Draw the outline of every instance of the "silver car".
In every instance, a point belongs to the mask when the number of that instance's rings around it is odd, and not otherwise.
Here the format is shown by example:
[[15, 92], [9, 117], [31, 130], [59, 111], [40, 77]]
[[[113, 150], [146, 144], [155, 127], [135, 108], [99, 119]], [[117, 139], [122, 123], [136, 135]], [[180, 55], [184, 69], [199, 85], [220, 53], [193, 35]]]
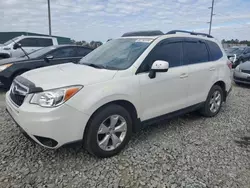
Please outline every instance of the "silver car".
[[234, 71], [233, 77], [234, 81], [236, 84], [241, 83], [246, 84], [250, 84], [250, 61], [246, 61], [248, 62], [245, 62], [237, 66]]

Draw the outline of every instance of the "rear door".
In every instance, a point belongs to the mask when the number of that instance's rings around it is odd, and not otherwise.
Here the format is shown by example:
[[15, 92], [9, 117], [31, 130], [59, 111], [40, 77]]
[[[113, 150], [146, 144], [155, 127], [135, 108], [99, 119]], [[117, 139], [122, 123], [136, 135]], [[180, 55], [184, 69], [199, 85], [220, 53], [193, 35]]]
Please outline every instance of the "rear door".
[[212, 60], [209, 54], [209, 50], [207, 45], [204, 40], [197, 39], [193, 38], [187, 38], [183, 44], [183, 51], [184, 63], [188, 68], [189, 72], [189, 76], [188, 101], [189, 105], [192, 105], [197, 104], [206, 100], [209, 91], [211, 87], [217, 78], [218, 76], [218, 71], [217, 62]]
[[53, 60], [52, 58], [49, 62], [49, 64], [53, 65], [66, 63], [71, 62], [76, 63], [78, 58], [76, 58], [76, 47], [72, 46], [67, 46], [69, 47], [62, 47], [55, 50], [50, 53], [49, 53], [45, 56], [53, 56]]
[[[141, 100], [141, 120], [145, 120], [179, 110], [183, 108], [187, 107], [186, 103], [187, 97], [189, 84], [188, 83], [188, 70], [186, 66], [182, 66], [182, 53], [183, 55], [182, 46], [182, 38], [172, 38], [170, 39], [166, 39], [157, 44], [154, 48], [149, 54], [141, 65], [137, 72], [140, 84]], [[156, 60], [163, 60], [169, 62], [169, 70], [166, 72], [157, 72], [155, 78], [151, 79], [148, 75], [150, 69], [152, 65]]]

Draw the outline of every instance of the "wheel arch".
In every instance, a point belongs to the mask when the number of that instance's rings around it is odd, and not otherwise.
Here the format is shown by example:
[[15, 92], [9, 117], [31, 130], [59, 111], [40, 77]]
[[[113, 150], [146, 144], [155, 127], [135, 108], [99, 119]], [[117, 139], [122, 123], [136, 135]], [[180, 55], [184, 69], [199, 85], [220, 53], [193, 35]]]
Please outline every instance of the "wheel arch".
[[220, 80], [220, 81], [215, 82], [213, 86], [216, 85], [220, 86], [222, 88], [223, 94], [223, 101], [226, 101], [227, 94], [226, 87], [226, 83], [224, 81]]
[[132, 128], [133, 130], [133, 132], [137, 132], [140, 128], [140, 119], [138, 117], [138, 113], [136, 108], [133, 103], [128, 100], [120, 99], [112, 101], [106, 103], [102, 105], [94, 111], [90, 117], [84, 130], [83, 136], [87, 133], [89, 126], [89, 124], [91, 120], [97, 112], [98, 112], [103, 108], [107, 106], [107, 105], [114, 104], [124, 107], [128, 112], [131, 116], [133, 124]]

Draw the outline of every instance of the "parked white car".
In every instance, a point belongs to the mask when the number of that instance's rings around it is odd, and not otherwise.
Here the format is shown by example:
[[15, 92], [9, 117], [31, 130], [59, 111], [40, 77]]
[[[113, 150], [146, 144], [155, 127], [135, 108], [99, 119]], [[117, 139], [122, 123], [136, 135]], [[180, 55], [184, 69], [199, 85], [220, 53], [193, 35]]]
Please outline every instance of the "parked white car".
[[2, 54], [2, 56], [6, 57], [8, 54], [10, 58], [11, 57], [19, 57], [25, 55], [21, 48], [15, 48], [15, 43], [17, 43], [21, 44], [22, 48], [28, 53], [30, 53], [41, 48], [54, 45], [58, 45], [58, 43], [57, 38], [52, 37], [34, 36], [21, 36], [14, 38], [6, 42], [2, 45], [0, 47], [0, 58]]
[[81, 140], [89, 152], [99, 157], [110, 157], [121, 151], [128, 142], [133, 131], [139, 130], [140, 128], [153, 122], [196, 110], [200, 110], [203, 115], [210, 117], [214, 116], [219, 112], [231, 89], [231, 80], [230, 76], [231, 64], [221, 46], [216, 40], [209, 35], [197, 33], [181, 33], [173, 31], [166, 34], [155, 36], [132, 36], [128, 35], [108, 42], [81, 59], [79, 64], [71, 63], [43, 68], [30, 71], [16, 78], [6, 96], [6, 102], [7, 110], [24, 132], [37, 143], [48, 148], [57, 148], [65, 144]]

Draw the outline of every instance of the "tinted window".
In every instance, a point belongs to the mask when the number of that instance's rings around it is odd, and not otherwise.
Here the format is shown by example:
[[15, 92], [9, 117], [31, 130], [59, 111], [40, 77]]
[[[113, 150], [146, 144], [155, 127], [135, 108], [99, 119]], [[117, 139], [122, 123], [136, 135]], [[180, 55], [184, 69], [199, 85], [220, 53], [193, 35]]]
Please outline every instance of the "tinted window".
[[221, 50], [219, 46], [215, 43], [210, 41], [206, 41], [207, 45], [208, 44], [210, 51], [210, 60], [213, 61], [220, 59], [223, 55]]
[[37, 43], [37, 46], [42, 47], [52, 46], [53, 44], [52, 39], [38, 38], [36, 39]]
[[72, 47], [69, 48], [69, 47], [65, 48], [60, 48], [48, 54], [49, 55], [51, 55], [55, 58], [62, 58], [71, 57], [75, 56], [75, 49]]
[[78, 47], [77, 50], [77, 56], [82, 57], [83, 57], [92, 51], [91, 49], [80, 47]]
[[246, 53], [250, 53], [250, 48], [247, 48], [246, 51]]
[[140, 68], [140, 72], [148, 72], [150, 69], [154, 61], [155, 62], [157, 60], [163, 60], [169, 62], [169, 67], [173, 67], [180, 66], [181, 64], [182, 47], [182, 43], [181, 42], [171, 43], [166, 43], [166, 42], [158, 45], [153, 49], [147, 57], [142, 64]]
[[17, 43], [19, 43], [23, 46], [21, 47], [37, 47], [37, 44], [35, 39], [33, 38], [26, 38], [21, 40]]
[[184, 64], [194, 64], [198, 63], [207, 62], [209, 61], [209, 57], [207, 49], [205, 43], [199, 42], [184, 42]]

